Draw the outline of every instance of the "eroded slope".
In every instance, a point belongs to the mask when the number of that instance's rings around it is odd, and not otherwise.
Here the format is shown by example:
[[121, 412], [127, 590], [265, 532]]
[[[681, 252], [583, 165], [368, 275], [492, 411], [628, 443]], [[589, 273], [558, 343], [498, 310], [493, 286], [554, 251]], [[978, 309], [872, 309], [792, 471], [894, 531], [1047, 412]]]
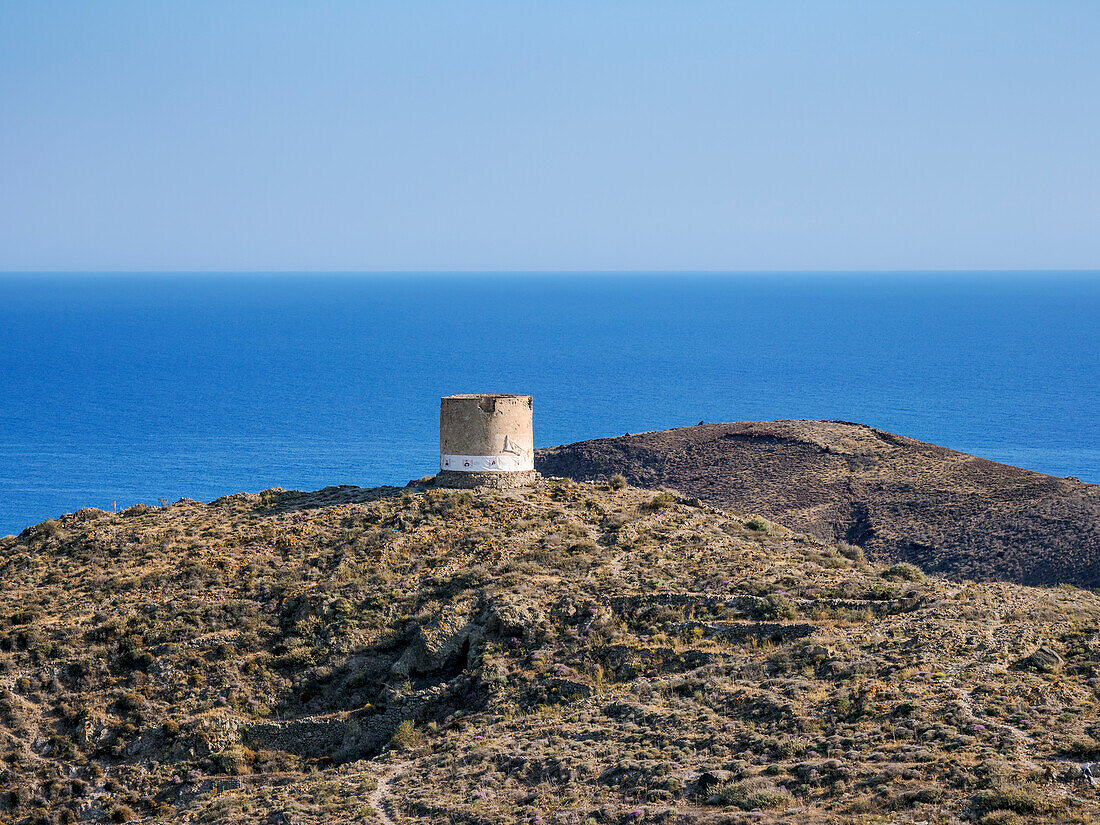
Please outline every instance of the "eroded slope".
[[341, 488], [306, 494], [277, 491], [110, 515], [90, 510], [42, 524], [0, 544], [5, 599], [0, 606], [0, 822], [109, 821], [320, 823], [829, 822], [1092, 821], [1100, 807], [1079, 766], [1100, 752], [1096, 720], [1100, 601], [1088, 591], [961, 584], [926, 578], [909, 566], [870, 566], [857, 550], [650, 491], [552, 481], [511, 493]]
[[1069, 583], [1090, 587], [1100, 586], [1100, 487], [1020, 469], [857, 424], [815, 421], [779, 421], [750, 423], [713, 424], [582, 442], [538, 451], [536, 463], [543, 474], [583, 479], [605, 479], [618, 473], [640, 486], [668, 486], [721, 507], [764, 514], [791, 527], [828, 539], [840, 539], [860, 545], [876, 560], [908, 561], [951, 577], [1039, 584]]

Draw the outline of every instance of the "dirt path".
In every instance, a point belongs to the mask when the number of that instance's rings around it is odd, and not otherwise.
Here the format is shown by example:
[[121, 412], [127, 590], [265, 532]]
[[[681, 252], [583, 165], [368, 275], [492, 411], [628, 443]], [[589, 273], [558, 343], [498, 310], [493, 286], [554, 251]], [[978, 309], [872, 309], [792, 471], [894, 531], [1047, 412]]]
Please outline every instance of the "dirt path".
[[370, 794], [368, 801], [382, 825], [397, 825], [390, 815], [387, 801], [392, 783], [398, 774], [412, 763], [402, 762], [392, 767], [384, 774], [379, 777], [375, 790]]

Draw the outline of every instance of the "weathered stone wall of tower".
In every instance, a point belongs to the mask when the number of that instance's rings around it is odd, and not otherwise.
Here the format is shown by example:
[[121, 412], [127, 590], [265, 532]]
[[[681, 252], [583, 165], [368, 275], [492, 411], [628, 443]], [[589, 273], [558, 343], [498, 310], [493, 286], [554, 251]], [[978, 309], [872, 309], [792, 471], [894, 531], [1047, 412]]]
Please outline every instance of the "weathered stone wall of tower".
[[535, 479], [533, 443], [532, 400], [531, 395], [504, 395], [470, 394], [449, 396], [441, 399], [440, 414], [440, 474], [437, 481], [448, 486], [516, 486], [529, 483]]

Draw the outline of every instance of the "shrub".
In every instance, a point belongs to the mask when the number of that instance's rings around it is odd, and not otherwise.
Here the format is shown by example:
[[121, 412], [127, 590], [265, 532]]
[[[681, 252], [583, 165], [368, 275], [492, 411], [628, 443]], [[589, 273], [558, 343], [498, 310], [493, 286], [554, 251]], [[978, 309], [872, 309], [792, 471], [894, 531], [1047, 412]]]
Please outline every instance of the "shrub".
[[145, 703], [145, 697], [139, 693], [131, 692], [125, 692], [117, 700], [117, 704], [120, 709], [124, 711], [133, 711], [141, 708]]
[[609, 485], [612, 490], [620, 490], [627, 486], [627, 479], [621, 474], [614, 474], [609, 480]]
[[943, 797], [943, 790], [936, 787], [929, 787], [913, 790], [907, 790], [887, 800], [887, 807], [893, 810], [900, 810], [909, 809], [921, 804], [931, 804], [939, 802]]
[[461, 588], [473, 588], [482, 586], [492, 581], [493, 576], [484, 566], [476, 565], [459, 573], [454, 577], [453, 582]]
[[240, 775], [249, 773], [256, 758], [255, 752], [249, 748], [239, 745], [231, 745], [222, 752], [213, 757], [214, 763], [221, 772]]
[[28, 528], [20, 536], [35, 536], [43, 539], [56, 536], [61, 532], [61, 525], [59, 521], [52, 519]]
[[674, 496], [668, 492], [663, 492], [656, 495], [647, 502], [644, 506], [646, 510], [655, 511], [665, 508], [674, 502]]
[[772, 593], [767, 596], [764, 601], [758, 604], [753, 611], [756, 618], [761, 619], [783, 619], [792, 620], [797, 617], [797, 609], [793, 602], [787, 597], [779, 594]]
[[17, 611], [10, 616], [9, 620], [12, 625], [22, 625], [32, 623], [41, 618], [41, 611], [36, 608], [32, 607]]
[[407, 750], [419, 745], [422, 739], [422, 734], [415, 728], [414, 723], [410, 720], [403, 720], [395, 729], [391, 735], [389, 742], [391, 746], [399, 750]]
[[837, 546], [837, 550], [842, 556], [858, 563], [862, 563], [866, 561], [865, 553], [862, 547], [845, 542], [840, 542]]
[[902, 580], [914, 582], [920, 582], [925, 580], [925, 575], [918, 567], [910, 563], [899, 563], [888, 568], [882, 572], [881, 577], [892, 580]]
[[1001, 809], [986, 814], [979, 819], [979, 825], [1023, 825], [1025, 820], [1014, 812]]
[[759, 516], [753, 516], [753, 517], [744, 522], [744, 524], [748, 529], [759, 532], [770, 533], [772, 524], [769, 521]]
[[809, 748], [808, 742], [801, 738], [793, 738], [778, 742], [773, 751], [781, 758], [799, 757], [804, 755]]
[[749, 779], [725, 782], [716, 786], [714, 795], [720, 804], [734, 805], [744, 810], [760, 808], [770, 809], [787, 807], [793, 800], [792, 794], [784, 788], [779, 788], [772, 781], [759, 777]]
[[975, 795], [972, 802], [972, 811], [979, 816], [996, 811], [1009, 811], [1021, 814], [1033, 814], [1048, 811], [1052, 807], [1041, 786], [1033, 782], [1025, 782], [1018, 784], [1000, 784], [992, 789], [982, 791]]
[[1091, 758], [1100, 755], [1100, 742], [1090, 736], [1084, 736], [1069, 740], [1060, 749], [1064, 754], [1080, 758]]

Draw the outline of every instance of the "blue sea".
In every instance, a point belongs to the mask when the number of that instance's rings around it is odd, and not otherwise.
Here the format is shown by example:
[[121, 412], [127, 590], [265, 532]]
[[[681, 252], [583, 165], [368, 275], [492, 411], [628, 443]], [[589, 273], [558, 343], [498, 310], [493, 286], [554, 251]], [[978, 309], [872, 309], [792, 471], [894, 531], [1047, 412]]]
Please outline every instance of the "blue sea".
[[87, 505], [105, 509], [270, 488], [313, 489], [332, 484], [401, 484], [437, 470], [439, 397], [460, 392], [530, 393], [534, 395], [536, 447], [712, 421], [800, 418], [854, 421], [1050, 474], [1100, 483], [1100, 276], [1073, 273], [685, 275], [475, 274], [155, 274], [10, 274], [0, 278], [0, 535]]

